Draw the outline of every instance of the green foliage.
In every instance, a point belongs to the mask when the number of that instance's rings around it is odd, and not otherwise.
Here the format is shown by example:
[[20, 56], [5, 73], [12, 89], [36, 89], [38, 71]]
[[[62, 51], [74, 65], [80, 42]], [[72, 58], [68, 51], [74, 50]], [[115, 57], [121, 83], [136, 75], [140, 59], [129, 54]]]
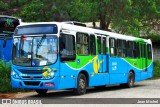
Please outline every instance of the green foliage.
[[151, 39], [153, 43], [154, 42], [160, 42], [160, 35], [151, 34], [153, 35], [149, 35], [147, 38]]
[[9, 8], [8, 4], [3, 2], [4, 1], [0, 1], [0, 10], [3, 11], [7, 10]]
[[72, 1], [70, 5], [68, 7], [68, 11], [69, 9], [71, 19], [76, 20], [83, 22], [94, 21], [98, 20], [97, 15], [98, 15], [97, 10], [94, 10], [98, 8], [99, 4], [96, 0], [93, 2], [90, 1], [92, 0], [84, 0], [86, 1], [82, 0], [75, 0], [77, 1]]
[[[132, 34], [134, 36], [140, 36], [140, 32], [147, 34], [154, 28], [151, 27], [155, 24], [156, 24], [160, 23], [160, 19], [159, 21], [160, 16], [159, 11], [160, 13], [160, 6], [158, 1], [156, 0], [127, 0], [130, 1], [127, 3], [123, 5], [125, 5], [124, 8], [120, 11], [123, 13], [121, 13], [123, 17], [117, 17], [117, 18], [113, 20], [113, 28], [117, 30], [115, 31], [118, 32], [125, 34]], [[121, 19], [121, 23], [120, 21]]]
[[[11, 7], [15, 7], [19, 6], [24, 8], [20, 11], [21, 12], [14, 15], [20, 17], [25, 21], [29, 22], [50, 21], [63, 21], [68, 20], [84, 22], [95, 22], [99, 21], [100, 23], [100, 28], [103, 30], [108, 30], [111, 24], [111, 27], [115, 32], [130, 35], [136, 36], [140, 36], [141, 32], [142, 32], [147, 35], [148, 35], [151, 30], [153, 29], [153, 25], [158, 24], [160, 24], [160, 4], [159, 0], [62, 0], [31, 0], [33, 1], [27, 0], [12, 0], [14, 1], [7, 4]], [[0, 5], [3, 6], [5, 5]]]
[[31, 22], [38, 21], [43, 21], [45, 16], [45, 13], [42, 13], [43, 11], [44, 4], [39, 1], [41, 0], [35, 0], [30, 3], [28, 4], [30, 5], [26, 5], [24, 9], [19, 15], [20, 17], [25, 18], [23, 19]]
[[[70, 8], [72, 8], [71, 5], [73, 0], [64, 0], [63, 2], [60, 0], [46, 0], [48, 1], [44, 0], [35, 0], [26, 5], [22, 11], [18, 14], [17, 14], [18, 16], [23, 18], [25, 21], [32, 22], [49, 21], [62, 21], [66, 20], [73, 19], [72, 17]], [[76, 20], [78, 20], [77, 18]]]
[[0, 93], [7, 93], [16, 92], [27, 91], [29, 90], [19, 89], [13, 89], [11, 86], [10, 74], [11, 72], [11, 62], [5, 63], [1, 60], [0, 61]]
[[5, 64], [1, 59], [0, 61], [0, 84], [1, 88], [0, 89], [0, 93], [4, 92], [8, 92], [12, 90], [10, 80], [10, 78], [11, 66], [10, 67], [11, 63], [7, 63]]
[[9, 8], [16, 8], [18, 6], [22, 6], [30, 2], [30, 0], [11, 0], [13, 1], [9, 3]]
[[160, 78], [160, 62], [155, 62], [154, 65], [154, 73], [153, 78]]

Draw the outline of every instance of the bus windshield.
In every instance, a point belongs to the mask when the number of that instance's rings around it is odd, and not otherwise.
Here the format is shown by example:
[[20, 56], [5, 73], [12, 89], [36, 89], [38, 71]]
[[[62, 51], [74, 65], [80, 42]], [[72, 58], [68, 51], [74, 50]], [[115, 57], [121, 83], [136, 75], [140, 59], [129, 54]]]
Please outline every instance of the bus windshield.
[[35, 36], [26, 36], [16, 37], [14, 38], [13, 49], [13, 64], [23, 66], [40, 66], [49, 65], [55, 63], [57, 59], [57, 36], [53, 35], [37, 35]]

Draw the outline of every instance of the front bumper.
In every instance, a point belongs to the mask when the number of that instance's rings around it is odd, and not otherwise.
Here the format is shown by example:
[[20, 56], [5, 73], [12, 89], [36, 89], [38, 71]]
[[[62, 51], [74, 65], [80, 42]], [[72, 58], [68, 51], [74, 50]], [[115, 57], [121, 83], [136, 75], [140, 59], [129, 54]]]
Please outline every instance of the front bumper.
[[[16, 79], [15, 78], [11, 76], [11, 78], [12, 88], [16, 88], [31, 89], [47, 89], [58, 90], [59, 89], [58, 85], [59, 87], [58, 83], [59, 85], [59, 77], [54, 77], [53, 79], [47, 80], [30, 80]], [[45, 83], [52, 83], [55, 85], [51, 86], [46, 86]]]

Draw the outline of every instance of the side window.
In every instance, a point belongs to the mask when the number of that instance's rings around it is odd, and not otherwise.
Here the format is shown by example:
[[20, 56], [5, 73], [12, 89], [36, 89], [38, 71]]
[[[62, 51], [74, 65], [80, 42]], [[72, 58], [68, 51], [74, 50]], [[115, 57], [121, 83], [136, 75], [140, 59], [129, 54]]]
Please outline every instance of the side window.
[[139, 47], [140, 45], [140, 55], [141, 59], [143, 56], [142, 52], [143, 54], [142, 48], [142, 44], [140, 43]]
[[110, 38], [109, 40], [109, 44], [110, 48], [109, 47], [110, 53], [111, 56], [116, 56], [116, 40], [114, 38]]
[[98, 54], [101, 54], [101, 37], [99, 36], [97, 36], [97, 40], [98, 48]]
[[144, 45], [144, 58], [146, 58], [147, 57], [146, 48], [147, 47], [146, 44], [142, 44]]
[[140, 57], [140, 53], [139, 49], [140, 51], [139, 44], [139, 43], [134, 42], [134, 47], [133, 54], [134, 58], [139, 58]]
[[77, 33], [77, 37], [76, 35], [77, 39], [77, 54], [80, 55], [89, 55], [89, 38], [88, 34], [82, 33]]
[[134, 57], [133, 53], [134, 47], [134, 42], [130, 41], [128, 41], [127, 44], [127, 56], [133, 58]]
[[149, 44], [147, 45], [148, 55], [148, 59], [152, 59], [152, 52], [151, 45]]
[[144, 58], [146, 57], [146, 44], [141, 44], [141, 57]]
[[61, 61], [66, 61], [75, 60], [76, 57], [75, 52], [75, 37], [73, 35], [63, 34], [60, 36], [60, 39], [59, 43], [60, 51]]
[[103, 37], [103, 54], [104, 54], [108, 53], [106, 51], [106, 37]]
[[124, 40], [117, 39], [117, 55], [121, 57], [126, 57], [126, 41]]
[[96, 55], [96, 48], [95, 35], [90, 35], [90, 54], [92, 55]]

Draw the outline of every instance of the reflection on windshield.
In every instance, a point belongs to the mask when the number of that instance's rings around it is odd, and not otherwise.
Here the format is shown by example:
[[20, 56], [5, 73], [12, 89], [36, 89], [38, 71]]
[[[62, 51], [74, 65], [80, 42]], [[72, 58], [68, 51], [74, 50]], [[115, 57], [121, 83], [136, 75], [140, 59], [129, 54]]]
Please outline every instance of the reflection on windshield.
[[13, 53], [13, 63], [17, 65], [28, 66], [37, 66], [48, 65], [54, 63], [57, 59], [57, 37], [52, 35], [53, 36], [48, 36], [44, 35], [40, 37], [28, 37], [14, 38]]

